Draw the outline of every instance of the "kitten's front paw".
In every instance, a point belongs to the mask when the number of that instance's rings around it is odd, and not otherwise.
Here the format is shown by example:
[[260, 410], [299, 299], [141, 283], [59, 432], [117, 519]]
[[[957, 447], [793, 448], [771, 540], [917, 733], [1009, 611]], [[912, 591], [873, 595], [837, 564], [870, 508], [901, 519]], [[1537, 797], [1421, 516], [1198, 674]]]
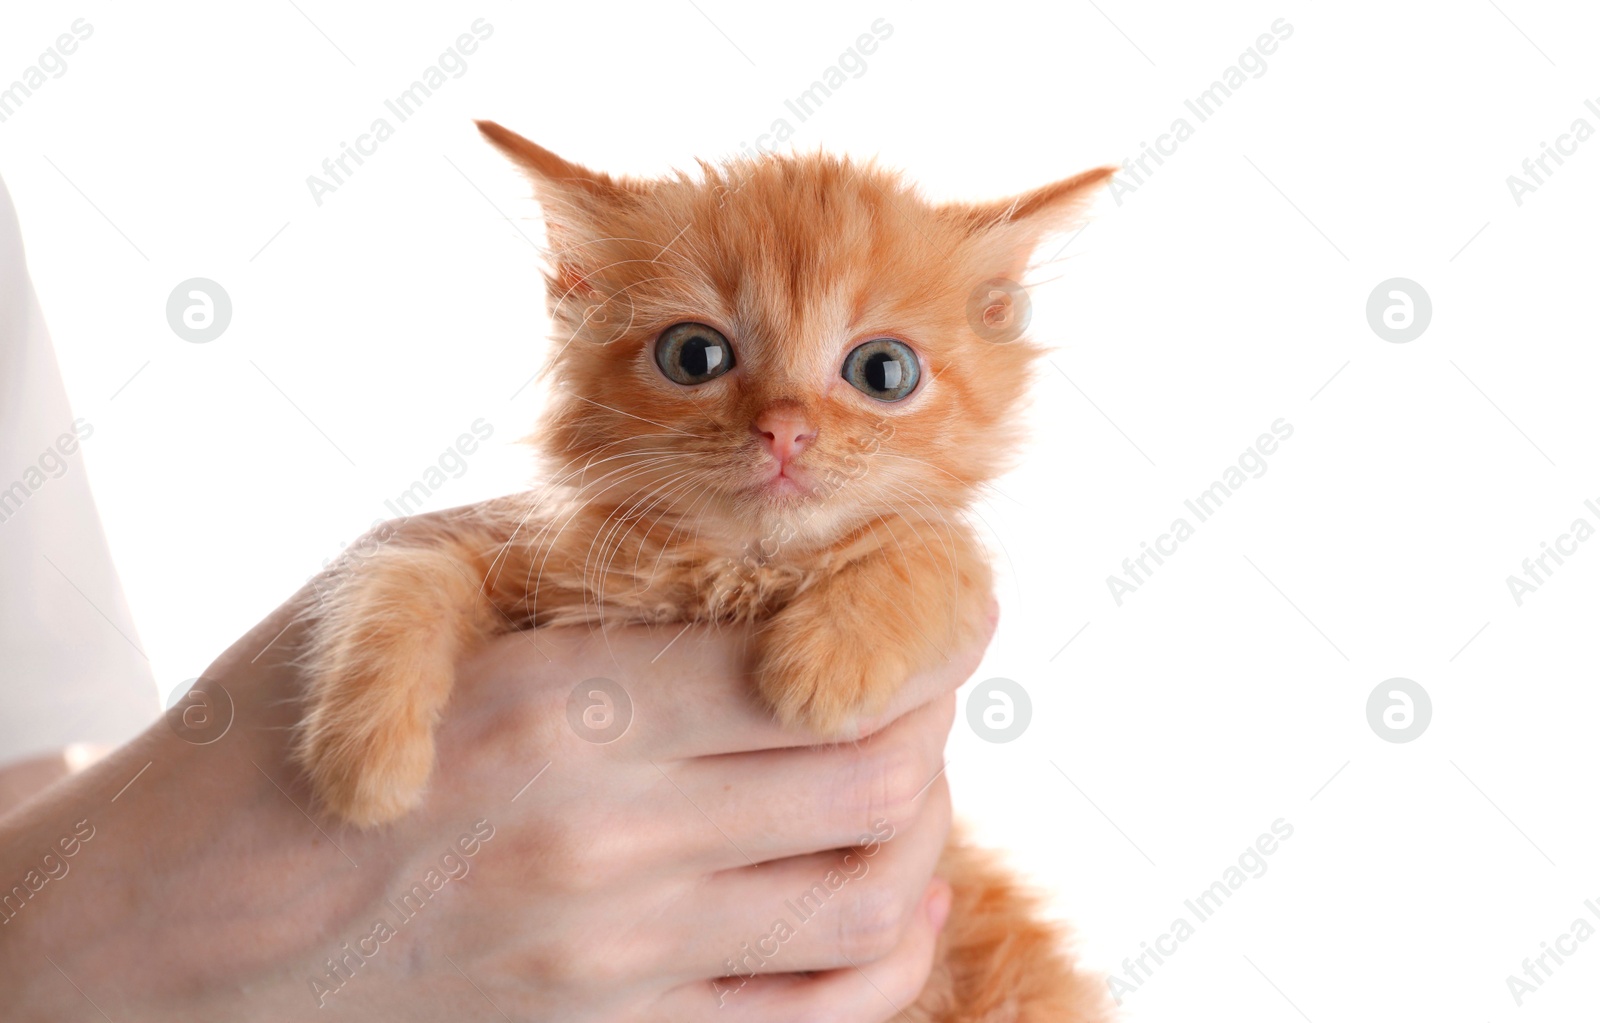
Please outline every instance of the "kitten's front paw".
[[[420, 804], [435, 758], [431, 724], [400, 708], [383, 709], [345, 704], [322, 703], [304, 722], [299, 757], [321, 808], [362, 828], [383, 824], [403, 816]], [[367, 692], [385, 692], [385, 686], [368, 686]]]
[[787, 613], [774, 620], [763, 638], [756, 674], [759, 691], [784, 724], [802, 726], [828, 738], [842, 738], [850, 722], [861, 715], [877, 713], [912, 671], [902, 651], [843, 634], [836, 623], [797, 621], [800, 616]]

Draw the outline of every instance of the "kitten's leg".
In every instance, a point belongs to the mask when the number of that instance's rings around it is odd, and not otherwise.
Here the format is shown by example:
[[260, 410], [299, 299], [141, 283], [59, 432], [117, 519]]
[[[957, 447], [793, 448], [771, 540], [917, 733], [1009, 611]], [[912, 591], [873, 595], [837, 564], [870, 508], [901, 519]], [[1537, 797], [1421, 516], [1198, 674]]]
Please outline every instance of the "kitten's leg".
[[394, 540], [365, 547], [338, 572], [326, 597], [306, 664], [309, 706], [300, 726], [296, 753], [324, 810], [365, 827], [398, 818], [418, 803], [434, 761], [433, 728], [451, 692], [457, 658], [507, 623], [483, 591], [489, 564], [509, 533], [488, 516], [423, 518], [402, 523]]
[[987, 627], [986, 612], [992, 576], [985, 554], [966, 532], [898, 521], [885, 524], [870, 539], [871, 551], [805, 591], [769, 621], [761, 633], [757, 672], [758, 688], [781, 719], [832, 737], [853, 716], [877, 712], [909, 675], [947, 659], [951, 650], [976, 637]]

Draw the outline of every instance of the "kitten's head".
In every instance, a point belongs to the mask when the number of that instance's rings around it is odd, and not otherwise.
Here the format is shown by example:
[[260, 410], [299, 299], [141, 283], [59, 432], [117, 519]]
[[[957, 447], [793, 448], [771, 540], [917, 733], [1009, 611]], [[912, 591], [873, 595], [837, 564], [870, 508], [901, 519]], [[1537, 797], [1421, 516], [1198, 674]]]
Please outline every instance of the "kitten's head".
[[702, 537], [771, 546], [773, 536], [806, 547], [827, 543], [888, 512], [932, 518], [966, 505], [979, 486], [1003, 470], [1016, 440], [1018, 413], [1039, 350], [1020, 334], [1027, 301], [1016, 286], [1039, 239], [1070, 224], [1112, 169], [1094, 170], [1000, 202], [931, 205], [893, 173], [822, 154], [738, 160], [661, 180], [622, 179], [575, 165], [492, 122], [479, 122], [484, 134], [533, 178], [549, 234], [548, 302], [557, 333], [551, 371], [556, 391], [539, 438], [545, 450], [589, 499], [655, 516], [692, 518]]

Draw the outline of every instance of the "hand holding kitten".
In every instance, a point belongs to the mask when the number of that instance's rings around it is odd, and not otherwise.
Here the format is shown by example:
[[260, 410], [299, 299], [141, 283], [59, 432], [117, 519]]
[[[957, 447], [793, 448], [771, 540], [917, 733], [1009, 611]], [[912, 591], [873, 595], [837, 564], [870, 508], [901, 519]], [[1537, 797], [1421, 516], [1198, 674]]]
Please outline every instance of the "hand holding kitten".
[[[812, 1008], [846, 1022], [887, 1016], [882, 990], [905, 1003], [927, 980], [937, 931], [931, 911], [949, 888], [929, 880], [949, 823], [948, 792], [936, 777], [958, 686], [981, 657], [981, 641], [913, 683], [864, 742], [827, 749], [800, 748], [806, 737], [779, 730], [754, 700], [742, 668], [749, 629], [692, 630], [660, 653], [676, 631], [557, 629], [499, 638], [459, 668], [457, 691], [438, 732], [439, 764], [427, 801], [382, 833], [312, 823], [302, 812], [310, 796], [287, 757], [295, 694], [304, 683], [296, 664], [316, 601], [309, 587], [237, 643], [204, 674], [227, 687], [235, 710], [226, 734], [206, 746], [183, 741], [165, 722], [0, 822], [0, 878], [20, 877], [67, 822], [92, 820], [97, 838], [74, 859], [72, 873], [0, 928], [0, 984], [7, 992], [7, 1017], [21, 1023], [96, 1015], [65, 974], [119, 1023], [196, 1018], [260, 1021], [431, 1019], [499, 1018], [486, 997], [514, 1018], [579, 1020], [684, 1019], [785, 1020]], [[874, 831], [882, 840], [869, 864], [746, 985], [717, 984], [728, 960], [769, 932], [772, 910], [803, 892], [845, 856], [836, 849]], [[604, 747], [578, 740], [559, 709], [576, 680], [598, 675], [625, 680], [638, 701], [626, 736]], [[434, 869], [451, 877], [407, 920], [395, 910]], [[394, 925], [383, 940], [369, 940], [377, 919]]]

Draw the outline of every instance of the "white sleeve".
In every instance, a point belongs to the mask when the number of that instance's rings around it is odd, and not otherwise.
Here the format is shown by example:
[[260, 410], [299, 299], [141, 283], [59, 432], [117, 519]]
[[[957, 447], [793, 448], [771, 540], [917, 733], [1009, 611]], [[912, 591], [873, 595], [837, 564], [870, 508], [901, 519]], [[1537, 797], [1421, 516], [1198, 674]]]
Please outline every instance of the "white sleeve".
[[8, 192], [0, 182], [0, 764], [83, 742], [118, 746], [153, 720], [160, 708], [151, 668], [141, 649], [97, 515], [78, 443], [86, 422], [76, 426], [45, 324], [26, 267], [17, 217]]

